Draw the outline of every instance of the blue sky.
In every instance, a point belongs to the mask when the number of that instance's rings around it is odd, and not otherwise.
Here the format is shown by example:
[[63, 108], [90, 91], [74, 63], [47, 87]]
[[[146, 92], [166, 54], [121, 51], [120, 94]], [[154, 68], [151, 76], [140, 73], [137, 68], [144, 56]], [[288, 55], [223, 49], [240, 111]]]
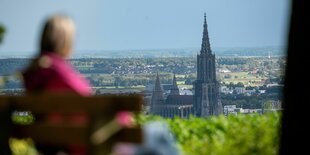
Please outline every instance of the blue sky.
[[213, 47], [252, 47], [275, 46], [285, 46], [285, 41], [290, 4], [289, 0], [86, 0], [0, 0], [0, 23], [6, 26], [7, 30], [3, 44], [0, 47], [0, 54], [4, 52], [25, 52], [34, 53], [38, 48], [38, 41], [41, 30], [42, 24], [48, 15], [59, 13], [67, 14], [73, 18], [77, 26], [77, 36], [75, 46], [75, 51], [100, 50], [151, 49], [200, 48], [202, 33], [203, 13], [206, 12], [211, 45]]

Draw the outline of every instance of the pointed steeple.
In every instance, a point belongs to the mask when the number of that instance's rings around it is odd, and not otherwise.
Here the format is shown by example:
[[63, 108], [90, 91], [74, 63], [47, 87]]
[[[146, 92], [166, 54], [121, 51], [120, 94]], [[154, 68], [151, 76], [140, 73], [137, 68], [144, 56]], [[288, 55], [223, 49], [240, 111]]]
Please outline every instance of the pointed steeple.
[[204, 13], [204, 23], [203, 28], [204, 26], [203, 35], [201, 49], [200, 53], [203, 54], [211, 54], [210, 42], [209, 39], [207, 26], [206, 17], [206, 13]]
[[197, 55], [197, 79], [195, 82], [194, 90], [195, 92], [194, 98], [195, 102], [194, 109], [196, 115], [198, 116], [207, 117], [213, 115], [217, 115], [222, 114], [222, 106], [220, 101], [219, 92], [219, 87], [218, 83], [216, 79], [216, 69], [215, 56], [212, 52], [210, 47], [210, 43], [208, 33], [207, 23], [206, 18], [206, 13], [204, 13], [203, 35], [200, 54]]
[[206, 22], [206, 13], [204, 11], [204, 24], [208, 24]]
[[162, 92], [159, 76], [157, 72], [157, 74], [155, 84], [152, 94], [151, 109], [154, 110], [154, 107], [159, 104], [162, 104], [164, 100], [163, 94], [163, 90]]
[[154, 91], [156, 92], [161, 91], [162, 92], [160, 81], [158, 73], [157, 74], [155, 84]]
[[179, 92], [179, 91], [176, 80], [175, 74], [174, 74], [172, 86], [170, 91], [170, 95], [180, 95]]

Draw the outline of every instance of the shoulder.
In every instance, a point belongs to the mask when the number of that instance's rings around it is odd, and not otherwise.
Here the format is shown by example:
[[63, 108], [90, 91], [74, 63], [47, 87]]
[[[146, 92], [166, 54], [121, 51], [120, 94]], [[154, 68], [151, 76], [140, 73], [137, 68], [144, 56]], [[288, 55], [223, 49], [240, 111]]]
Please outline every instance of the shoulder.
[[24, 78], [25, 86], [27, 90], [31, 90], [37, 91], [38, 89], [43, 90], [54, 92], [65, 91], [70, 92], [74, 92], [81, 95], [86, 96], [91, 95], [91, 90], [90, 85], [87, 80], [82, 77], [71, 65], [68, 61], [55, 55], [51, 54], [44, 54], [33, 60], [33, 61], [26, 71], [23, 73]]
[[51, 79], [55, 79], [56, 76], [57, 78], [57, 72], [56, 74], [55, 70], [50, 68], [48, 63], [50, 63], [46, 61], [46, 58], [43, 58], [43, 59], [40, 57], [33, 59], [32, 61], [26, 70], [24, 70], [23, 75], [22, 73], [23, 77], [24, 84], [27, 90], [32, 90], [36, 91], [44, 89], [46, 85], [50, 82]]
[[90, 84], [88, 82], [79, 72], [75, 70], [69, 62], [65, 59], [57, 57], [51, 56], [48, 61], [52, 61], [50, 62], [48, 62], [50, 66], [49, 67], [56, 75], [57, 78], [53, 80], [55, 85], [61, 85], [62, 89], [67, 89], [76, 92], [81, 95], [86, 96], [91, 94]]

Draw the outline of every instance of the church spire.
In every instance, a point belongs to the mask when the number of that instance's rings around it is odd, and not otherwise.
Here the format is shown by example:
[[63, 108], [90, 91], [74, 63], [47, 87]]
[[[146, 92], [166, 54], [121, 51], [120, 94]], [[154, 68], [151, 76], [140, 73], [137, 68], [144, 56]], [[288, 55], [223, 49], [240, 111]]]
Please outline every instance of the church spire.
[[155, 86], [152, 93], [151, 104], [151, 111], [152, 113], [156, 113], [156, 109], [157, 105], [163, 104], [164, 103], [163, 90], [162, 92], [159, 76], [157, 71], [156, 81], [155, 82]]
[[159, 77], [158, 72], [157, 73], [155, 84], [154, 90], [155, 92], [162, 91]]
[[196, 115], [198, 116], [207, 117], [211, 115], [217, 115], [222, 114], [222, 106], [220, 101], [219, 92], [219, 85], [217, 81], [216, 80], [215, 56], [212, 52], [210, 47], [210, 43], [208, 33], [207, 23], [206, 18], [206, 13], [204, 13], [203, 35], [202, 39], [201, 50], [199, 55], [197, 55], [197, 79], [195, 82], [195, 87], [194, 85], [195, 93], [194, 99], [195, 101], [194, 110]]
[[162, 103], [164, 99], [163, 94], [163, 92], [161, 86], [159, 76], [157, 72], [157, 74], [155, 84], [152, 94], [152, 104], [158, 104]]
[[206, 13], [204, 13], [204, 24], [206, 24]]
[[175, 74], [174, 74], [172, 86], [170, 91], [170, 95], [179, 95], [179, 91], [176, 80]]
[[201, 49], [200, 53], [203, 54], [211, 54], [210, 42], [209, 39], [207, 26], [206, 17], [206, 13], [204, 13], [204, 23], [203, 28], [204, 26], [203, 35]]

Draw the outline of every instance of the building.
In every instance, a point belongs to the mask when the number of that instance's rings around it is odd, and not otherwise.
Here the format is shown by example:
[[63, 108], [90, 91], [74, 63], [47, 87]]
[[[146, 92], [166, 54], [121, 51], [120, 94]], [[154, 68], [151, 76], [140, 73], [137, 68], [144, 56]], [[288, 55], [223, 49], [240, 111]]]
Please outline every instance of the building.
[[176, 78], [174, 74], [174, 76], [172, 85], [169, 93], [166, 98], [164, 98], [163, 91], [160, 86], [160, 82], [158, 74], [157, 74], [155, 86], [152, 93], [151, 108], [150, 113], [160, 115], [164, 117], [173, 117], [178, 116], [182, 117], [187, 117], [191, 114], [195, 115], [199, 117], [207, 117], [212, 115], [216, 115], [223, 114], [223, 108], [220, 101], [219, 92], [219, 84], [216, 79], [215, 56], [211, 50], [208, 33], [206, 18], [206, 14], [204, 14], [204, 27], [201, 47], [200, 54], [197, 55], [197, 79], [194, 84], [194, 95], [181, 95], [176, 82]]
[[220, 86], [220, 92], [224, 94], [232, 94], [233, 92], [234, 91], [226, 86]]
[[220, 101], [219, 92], [219, 84], [216, 79], [215, 56], [212, 52], [209, 39], [206, 18], [206, 13], [204, 16], [204, 23], [203, 28], [204, 26], [202, 42], [200, 53], [200, 54], [197, 55], [197, 79], [194, 84], [194, 88], [195, 92], [194, 97], [194, 113], [196, 116], [207, 117], [211, 115], [218, 115], [223, 113], [223, 108]]
[[247, 114], [257, 114], [255, 113], [262, 114], [263, 112], [263, 110], [261, 109], [249, 109], [237, 108], [236, 105], [225, 105], [224, 108], [224, 114], [225, 116], [232, 115]]
[[157, 73], [155, 85], [154, 89], [152, 93], [151, 110], [152, 115], [153, 114], [158, 115], [165, 117], [174, 118], [172, 117], [178, 116], [182, 118], [186, 118], [187, 117], [191, 114], [193, 113], [193, 95], [180, 95], [178, 85], [177, 87], [176, 79], [175, 75], [174, 75], [172, 87], [170, 88], [170, 92], [167, 96], [165, 100], [164, 98], [163, 91], [160, 85], [159, 75]]
[[164, 98], [162, 89], [160, 83], [159, 76], [157, 73], [155, 85], [153, 92], [152, 91], [151, 105], [150, 109], [151, 113], [161, 115], [162, 112], [161, 108], [163, 104], [164, 106]]
[[235, 109], [237, 109], [236, 105], [225, 105], [224, 108], [224, 115], [227, 116], [231, 114], [233, 115], [237, 115], [237, 110]]
[[235, 87], [235, 89], [234, 89], [237, 95], [238, 94], [242, 94], [246, 93], [246, 91], [245, 87]]

